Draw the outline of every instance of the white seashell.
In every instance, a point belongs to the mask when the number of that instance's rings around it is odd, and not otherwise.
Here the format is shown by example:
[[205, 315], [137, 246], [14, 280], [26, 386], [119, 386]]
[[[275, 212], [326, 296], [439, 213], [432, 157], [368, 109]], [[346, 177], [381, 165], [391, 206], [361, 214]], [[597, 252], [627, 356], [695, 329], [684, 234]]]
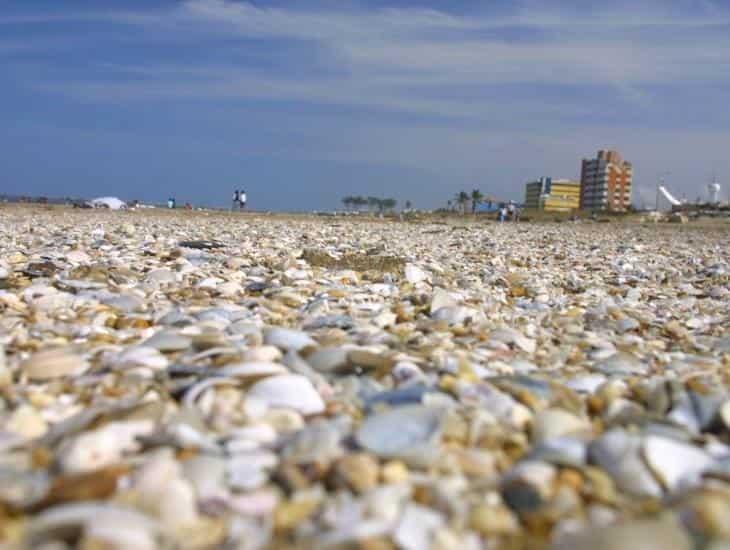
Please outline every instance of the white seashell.
[[157, 268], [159, 269], [154, 269], [147, 273], [145, 280], [150, 283], [158, 284], [175, 282], [177, 278], [176, 274], [168, 268]]
[[229, 499], [228, 503], [232, 510], [241, 515], [262, 517], [271, 514], [276, 507], [279, 501], [279, 496], [275, 491], [267, 490], [259, 490], [240, 495], [234, 496]]
[[67, 376], [76, 376], [84, 373], [90, 366], [84, 359], [68, 349], [62, 348], [57, 348], [37, 352], [27, 359], [21, 364], [21, 368], [26, 375], [32, 380], [37, 381], [44, 381]]
[[92, 471], [119, 462], [125, 453], [139, 451], [140, 445], [135, 439], [139, 436], [150, 435], [154, 429], [154, 423], [150, 420], [123, 421], [113, 422], [95, 430], [84, 432], [72, 439], [65, 442], [59, 452], [59, 464], [64, 471], [70, 473]]
[[437, 448], [436, 444], [441, 432], [442, 417], [444, 413], [442, 409], [438, 408], [419, 405], [406, 405], [381, 412], [367, 417], [356, 433], [356, 441], [365, 449], [379, 456], [387, 458], [399, 458], [407, 461], [415, 465], [426, 464], [433, 460], [436, 454]]
[[66, 254], [66, 260], [73, 264], [82, 264], [91, 262], [91, 257], [86, 253], [81, 250], [73, 250]]
[[244, 362], [277, 362], [282, 358], [283, 354], [277, 347], [268, 345], [267, 345], [250, 348], [243, 353], [242, 358]]
[[606, 376], [599, 374], [590, 374], [581, 376], [568, 380], [565, 384], [566, 386], [574, 391], [581, 393], [592, 394], [606, 381]]
[[258, 445], [262, 444], [264, 445], [274, 443], [278, 437], [277, 433], [270, 425], [261, 423], [262, 424], [253, 424], [232, 430], [229, 434], [233, 441], [251, 441]]
[[445, 321], [450, 324], [454, 325], [459, 324], [463, 324], [467, 322], [478, 322], [484, 319], [482, 313], [474, 309], [462, 306], [446, 306], [440, 308], [432, 313], [431, 317], [437, 321]]
[[200, 454], [183, 462], [182, 467], [184, 477], [193, 485], [198, 500], [203, 500], [222, 497], [226, 496], [228, 492], [225, 484], [226, 464], [225, 460], [220, 457], [202, 454]]
[[233, 281], [228, 281], [217, 285], [215, 289], [221, 296], [232, 297], [240, 294], [243, 290], [242, 286], [238, 283]]
[[432, 536], [435, 531], [445, 525], [446, 520], [442, 515], [431, 509], [415, 504], [409, 503], [406, 507], [395, 531], [393, 537], [399, 548], [406, 550], [423, 550], [431, 547]]
[[309, 335], [304, 332], [298, 330], [275, 327], [276, 328], [269, 328], [264, 330], [264, 343], [286, 351], [298, 351], [306, 347], [318, 345]]
[[246, 461], [236, 460], [233, 465], [229, 465], [228, 472], [228, 485], [235, 490], [248, 491], [258, 489], [267, 483], [269, 476], [264, 469], [251, 464]]
[[419, 267], [413, 264], [406, 264], [404, 271], [405, 277], [408, 282], [412, 284], [417, 284], [428, 280], [428, 274]]
[[169, 531], [173, 532], [181, 527], [192, 524], [197, 519], [198, 515], [195, 494], [193, 487], [187, 480], [180, 478], [176, 478], [167, 483], [161, 490], [157, 497], [159, 505], [157, 514], [161, 522]]
[[643, 454], [650, 468], [668, 490], [673, 491], [681, 488], [683, 484], [691, 484], [696, 483], [702, 471], [710, 467], [713, 463], [712, 458], [702, 450], [690, 444], [665, 437], [651, 435], [646, 437], [643, 446]]
[[[93, 501], [65, 504], [47, 509], [31, 520], [26, 532], [25, 548], [40, 548], [42, 543], [63, 538], [64, 534], [77, 532], [79, 528], [91, 528], [95, 522], [99, 521], [101, 533], [110, 534], [108, 528], [115, 526], [125, 533], [118, 536], [127, 540], [133, 540], [126, 537], [132, 537], [136, 541], [145, 544], [148, 538], [154, 538], [161, 533], [159, 524], [150, 518], [133, 509], [114, 504]], [[150, 548], [157, 548], [156, 544]]]
[[372, 324], [380, 328], [385, 328], [396, 324], [397, 316], [396, 314], [392, 312], [387, 310], [383, 310], [376, 315], [371, 319]]
[[113, 362], [117, 368], [125, 368], [142, 366], [157, 370], [164, 370], [169, 364], [169, 360], [160, 352], [156, 348], [139, 345], [129, 349], [121, 353]]
[[25, 438], [31, 439], [42, 436], [47, 430], [48, 426], [42, 415], [33, 407], [27, 404], [23, 404], [13, 411], [13, 412], [5, 422], [4, 429], [8, 431], [19, 435]]
[[519, 481], [530, 485], [539, 491], [540, 494], [546, 495], [551, 492], [553, 482], [557, 474], [557, 470], [555, 466], [546, 462], [531, 460], [525, 460], [517, 464], [503, 476], [502, 485], [505, 486], [515, 481]]
[[209, 277], [200, 281], [197, 285], [200, 288], [215, 289], [219, 284], [224, 282], [223, 279], [216, 277]]
[[278, 408], [287, 408], [295, 410], [305, 415], [318, 414], [324, 411], [325, 405], [321, 397], [308, 379], [303, 376], [288, 374], [268, 377], [254, 384], [248, 392], [248, 397], [259, 399], [265, 402], [268, 406]]
[[432, 315], [439, 310], [446, 307], [454, 307], [458, 305], [458, 301], [447, 291], [441, 288], [435, 288], [431, 300], [430, 311]]
[[306, 358], [307, 363], [313, 368], [319, 372], [327, 373], [336, 371], [345, 367], [349, 364], [349, 349], [342, 347], [326, 347], [317, 350]]
[[134, 312], [144, 311], [146, 308], [144, 300], [138, 296], [133, 294], [122, 294], [118, 295], [115, 295], [103, 300], [103, 303], [121, 311], [129, 313]]
[[190, 387], [185, 394], [182, 402], [185, 407], [195, 407], [196, 402], [201, 395], [207, 390], [213, 387], [227, 385], [232, 386], [236, 386], [240, 383], [238, 379], [230, 377], [221, 377], [208, 378], [197, 383]]
[[554, 438], [572, 435], [590, 435], [591, 431], [591, 425], [586, 421], [562, 409], [555, 408], [541, 411], [535, 415], [532, 433], [533, 440], [539, 443]]
[[631, 494], [658, 497], [662, 495], [661, 487], [654, 478], [640, 455], [642, 442], [640, 436], [628, 433], [621, 429], [617, 428], [605, 433], [599, 438], [590, 444], [589, 453], [591, 460], [609, 473], [619, 488]]
[[517, 331], [517, 330], [505, 328], [492, 331], [489, 335], [489, 339], [507, 344], [512, 344], [524, 351], [528, 353], [533, 353], [536, 349], [536, 342]]
[[271, 362], [260, 361], [256, 362], [246, 362], [233, 364], [229, 364], [217, 370], [218, 375], [229, 377], [238, 377], [242, 378], [268, 376], [288, 373], [289, 371], [285, 366]]
[[173, 352], [186, 350], [191, 346], [192, 341], [189, 337], [167, 330], [158, 332], [143, 342], [141, 346], [154, 348], [162, 352]]
[[114, 512], [101, 511], [85, 524], [81, 546], [86, 546], [82, 541], [94, 541], [89, 545], [100, 545], [117, 550], [156, 550], [159, 546], [153, 531], [144, 528], [137, 518], [129, 518]]

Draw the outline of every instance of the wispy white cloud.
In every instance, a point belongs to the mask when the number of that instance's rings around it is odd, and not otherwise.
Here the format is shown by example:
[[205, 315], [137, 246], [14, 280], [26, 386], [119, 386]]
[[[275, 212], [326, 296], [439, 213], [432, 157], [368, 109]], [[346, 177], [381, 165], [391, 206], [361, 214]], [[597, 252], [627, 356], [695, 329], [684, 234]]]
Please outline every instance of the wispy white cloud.
[[[315, 69], [310, 76], [261, 75], [244, 66], [224, 66], [208, 81], [190, 81], [190, 73], [209, 69], [194, 65], [181, 68], [177, 75], [168, 65], [159, 68], [157, 79], [113, 85], [104, 81], [59, 83], [68, 93], [93, 99], [153, 98], [157, 97], [268, 98], [380, 107], [390, 110], [460, 116], [467, 110], [473, 114], [475, 107], [459, 101], [418, 99], [419, 87], [432, 94], [435, 86], [495, 86], [507, 84], [606, 85], [626, 101], [650, 100], [642, 87], [684, 81], [727, 82], [730, 66], [730, 34], [708, 33], [705, 27], [730, 26], [730, 13], [714, 13], [708, 1], [699, 16], [678, 15], [654, 2], [637, 2], [630, 8], [615, 8], [588, 18], [531, 7], [507, 16], [458, 16], [433, 10], [417, 9], [392, 9], [361, 12], [310, 11], [260, 8], [248, 3], [219, 0], [187, 0], [174, 12], [162, 14], [112, 14], [104, 17], [155, 28], [159, 32], [171, 32], [182, 39], [188, 31], [212, 35], [224, 32], [238, 37], [312, 41], [328, 56], [323, 62], [339, 68], [338, 75], [319, 75]], [[482, 31], [513, 29], [517, 35], [509, 38], [479, 35]], [[667, 26], [671, 33], [646, 33], [646, 25]], [[535, 41], [531, 34], [550, 31], [548, 36]]]
[[[85, 20], [126, 27], [140, 43], [198, 44], [212, 53], [205, 58], [142, 56], [119, 63], [90, 55], [88, 76], [74, 78], [35, 71], [27, 84], [35, 89], [80, 100], [115, 104], [151, 101], [195, 101], [202, 105], [225, 103], [231, 111], [255, 101], [301, 104], [335, 112], [300, 119], [291, 114], [272, 114], [271, 122], [304, 129], [301, 134], [271, 145], [231, 141], [231, 154], [392, 164], [454, 178], [455, 184], [490, 176], [496, 189], [545, 173], [577, 177], [577, 157], [599, 147], [614, 145], [627, 150], [627, 156], [648, 158], [644, 171], [639, 164], [636, 175], [652, 181], [655, 164], [685, 163], [673, 169], [691, 186], [687, 161], [673, 154], [689, 142], [698, 156], [694, 170], [724, 163], [719, 146], [730, 117], [696, 122], [693, 129], [682, 129], [672, 122], [674, 112], [696, 107], [673, 103], [662, 90], [668, 86], [685, 90], [690, 102], [703, 101], [693, 89], [730, 89], [730, 31], [730, 10], [721, 3], [702, 0], [591, 2], [592, 13], [548, 2], [528, 0], [509, 13], [460, 15], [432, 9], [346, 9], [264, 8], [239, 0], [187, 0], [170, 10], [133, 13], [89, 13], [0, 17], [0, 25], [42, 25]], [[213, 53], [239, 40], [265, 43], [272, 53], [258, 51], [264, 62], [247, 64]], [[265, 63], [281, 44], [296, 44], [283, 66]], [[659, 113], [638, 123], [631, 114], [655, 111]]]

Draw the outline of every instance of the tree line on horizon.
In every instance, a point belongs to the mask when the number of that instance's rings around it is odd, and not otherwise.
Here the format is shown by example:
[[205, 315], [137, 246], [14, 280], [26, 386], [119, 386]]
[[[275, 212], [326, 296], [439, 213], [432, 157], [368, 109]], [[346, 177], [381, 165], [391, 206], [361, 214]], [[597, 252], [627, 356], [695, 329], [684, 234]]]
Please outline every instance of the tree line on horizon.
[[[447, 201], [448, 210], [458, 209], [462, 214], [466, 214], [470, 205], [471, 214], [475, 214], [479, 204], [486, 204], [491, 205], [495, 203], [496, 199], [490, 195], [485, 195], [478, 189], [473, 189], [470, 193], [462, 190], [455, 195], [453, 200]], [[361, 196], [346, 196], [340, 200], [347, 210], [354, 209], [359, 211], [366, 207], [368, 211], [374, 211], [378, 212], [391, 211], [397, 206], [397, 200], [392, 198], [382, 198], [371, 196], [367, 197]], [[410, 201], [405, 201], [405, 209], [410, 210], [412, 206]]]
[[[341, 199], [341, 201], [346, 208], [360, 210], [364, 207], [367, 207], [368, 211], [376, 211], [378, 212], [391, 211], [397, 206], [397, 200], [393, 198], [382, 198], [371, 196], [367, 197], [359, 196], [346, 196]], [[410, 208], [410, 201], [406, 201], [406, 208]]]

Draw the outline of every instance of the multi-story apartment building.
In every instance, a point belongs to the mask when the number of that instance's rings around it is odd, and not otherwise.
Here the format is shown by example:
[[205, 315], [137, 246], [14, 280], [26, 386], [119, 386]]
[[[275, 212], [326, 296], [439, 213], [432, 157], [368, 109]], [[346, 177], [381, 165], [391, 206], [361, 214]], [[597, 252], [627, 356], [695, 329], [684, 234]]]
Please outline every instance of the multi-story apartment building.
[[580, 183], [565, 179], [553, 179], [549, 177], [543, 177], [538, 180], [533, 182], [527, 183], [525, 189], [525, 202], [524, 207], [527, 209], [536, 209], [548, 211], [569, 211], [580, 208]]
[[633, 176], [632, 165], [623, 159], [617, 151], [599, 150], [596, 159], [583, 159], [581, 173], [580, 208], [586, 210], [625, 211], [631, 206], [631, 193]]

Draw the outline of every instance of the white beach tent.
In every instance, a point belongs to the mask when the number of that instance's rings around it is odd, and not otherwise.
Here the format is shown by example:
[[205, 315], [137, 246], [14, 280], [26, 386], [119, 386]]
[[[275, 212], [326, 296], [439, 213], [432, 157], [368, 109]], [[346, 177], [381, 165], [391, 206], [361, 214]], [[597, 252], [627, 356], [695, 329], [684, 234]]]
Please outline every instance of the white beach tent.
[[95, 208], [107, 208], [111, 210], [125, 210], [128, 208], [125, 202], [115, 197], [101, 197], [89, 201], [90, 205]]

